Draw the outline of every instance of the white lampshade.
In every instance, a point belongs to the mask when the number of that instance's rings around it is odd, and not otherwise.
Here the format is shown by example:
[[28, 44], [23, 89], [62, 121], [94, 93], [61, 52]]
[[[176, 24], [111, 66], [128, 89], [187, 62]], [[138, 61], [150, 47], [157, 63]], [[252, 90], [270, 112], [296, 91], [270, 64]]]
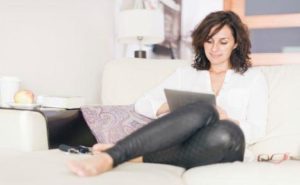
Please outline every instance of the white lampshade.
[[[119, 41], [128, 44], [136, 43], [145, 44], [153, 44], [162, 42], [164, 39], [164, 19], [162, 11], [158, 10], [138, 9], [131, 9], [129, 10], [125, 10], [120, 12], [119, 23], [118, 33], [118, 37]], [[143, 38], [140, 40], [138, 40], [138, 37]]]

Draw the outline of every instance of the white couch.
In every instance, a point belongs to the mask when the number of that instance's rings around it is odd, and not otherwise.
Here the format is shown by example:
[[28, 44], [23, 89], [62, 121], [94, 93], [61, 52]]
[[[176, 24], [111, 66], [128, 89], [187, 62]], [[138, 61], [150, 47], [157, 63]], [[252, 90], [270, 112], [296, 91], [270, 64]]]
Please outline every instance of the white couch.
[[[71, 158], [84, 158], [84, 155], [67, 155], [57, 150], [48, 150], [29, 152], [21, 152], [15, 149], [8, 149], [6, 144], [6, 148], [0, 149], [0, 184], [6, 185], [25, 184], [33, 184], [54, 185], [52, 184], [74, 185], [78, 184], [83, 185], [103, 184], [108, 185], [151, 185], [155, 184], [190, 185], [252, 185], [256, 184], [269, 185], [296, 185], [300, 184], [300, 161], [286, 161], [279, 164], [256, 162], [240, 162], [220, 164], [198, 167], [186, 171], [182, 168], [168, 165], [152, 164], [140, 164], [126, 163], [105, 174], [99, 176], [88, 178], [80, 178], [75, 176], [69, 172], [65, 165], [65, 161]], [[269, 84], [270, 93], [269, 112], [267, 134], [261, 141], [250, 147], [250, 149], [255, 155], [264, 153], [268, 154], [288, 152], [293, 155], [300, 155], [300, 100], [298, 97], [300, 93], [300, 65], [286, 65], [284, 66], [262, 67]], [[157, 60], [124, 59], [107, 63], [103, 73], [102, 94], [103, 104], [118, 105], [132, 103], [146, 91], [157, 85], [161, 81], [175, 70], [179, 66], [189, 65], [188, 61], [166, 60]], [[32, 134], [29, 140], [39, 140], [40, 136], [34, 133], [39, 131], [32, 129]], [[36, 144], [32, 146], [31, 150], [44, 149], [43, 144]], [[10, 129], [24, 130], [24, 126], [15, 125], [15, 127], [9, 126]], [[4, 141], [9, 137], [7, 133], [6, 136], [0, 135], [1, 140]], [[14, 132], [8, 129], [6, 133]], [[5, 129], [5, 126], [1, 125], [1, 129]], [[2, 117], [0, 118], [0, 124], [2, 124]], [[6, 122], [6, 124], [14, 124], [14, 122], [10, 123]], [[18, 140], [14, 142], [22, 142]], [[27, 130], [25, 132], [31, 132]]]

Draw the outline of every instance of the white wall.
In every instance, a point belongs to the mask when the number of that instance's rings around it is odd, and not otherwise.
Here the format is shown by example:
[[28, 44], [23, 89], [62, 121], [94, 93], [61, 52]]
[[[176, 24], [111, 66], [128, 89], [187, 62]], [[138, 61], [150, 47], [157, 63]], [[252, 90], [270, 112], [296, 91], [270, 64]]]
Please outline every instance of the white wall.
[[84, 96], [88, 103], [100, 103], [101, 73], [104, 64], [113, 58], [114, 32], [114, 0], [0, 0], [0, 76], [6, 75], [17, 76], [21, 79], [23, 88], [31, 89], [36, 94], [75, 96]]

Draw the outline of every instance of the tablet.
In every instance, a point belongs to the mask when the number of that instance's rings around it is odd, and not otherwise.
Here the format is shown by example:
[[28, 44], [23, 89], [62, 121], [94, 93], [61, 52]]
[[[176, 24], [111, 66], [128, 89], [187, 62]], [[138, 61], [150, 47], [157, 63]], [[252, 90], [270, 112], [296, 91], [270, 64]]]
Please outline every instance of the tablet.
[[197, 92], [184, 91], [171, 89], [164, 89], [165, 94], [170, 111], [173, 111], [179, 108], [180, 107], [199, 101], [203, 101], [209, 103], [213, 105], [216, 105], [216, 99], [214, 94], [203, 93]]

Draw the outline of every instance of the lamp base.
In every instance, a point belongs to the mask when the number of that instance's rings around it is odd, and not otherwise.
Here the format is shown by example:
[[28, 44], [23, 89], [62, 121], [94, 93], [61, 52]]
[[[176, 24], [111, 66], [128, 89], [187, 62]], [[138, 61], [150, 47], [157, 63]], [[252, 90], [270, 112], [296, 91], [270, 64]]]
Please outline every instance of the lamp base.
[[134, 57], [137, 58], [146, 58], [146, 51], [142, 50], [138, 50], [134, 52]]

